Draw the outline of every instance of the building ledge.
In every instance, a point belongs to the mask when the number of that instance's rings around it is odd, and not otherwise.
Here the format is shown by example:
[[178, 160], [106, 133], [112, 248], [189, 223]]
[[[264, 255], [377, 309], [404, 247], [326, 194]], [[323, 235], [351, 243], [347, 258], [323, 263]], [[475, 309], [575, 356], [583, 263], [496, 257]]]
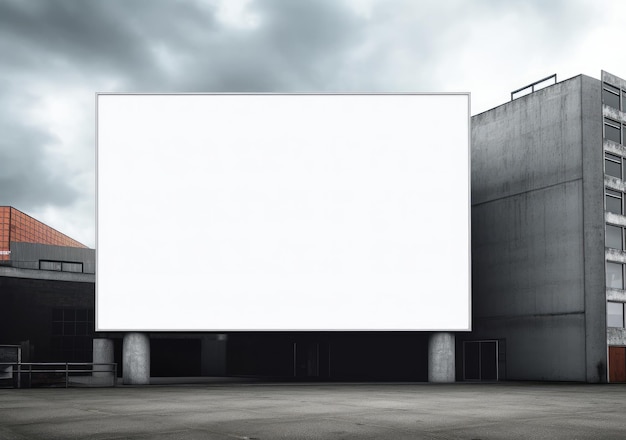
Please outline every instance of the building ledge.
[[605, 248], [605, 260], [608, 261], [622, 263], [626, 263], [626, 252], [611, 248]]
[[626, 122], [626, 113], [623, 112], [619, 110], [609, 106], [605, 104], [604, 103], [602, 108], [603, 112], [603, 116], [606, 117], [616, 120], [623, 123]]
[[618, 328], [608, 327], [607, 330], [607, 341], [608, 345], [619, 345], [621, 346], [626, 345], [626, 329], [622, 328]]
[[603, 142], [603, 146], [605, 151], [611, 153], [619, 155], [626, 157], [626, 146], [624, 146], [613, 141], [608, 139], [604, 139]]
[[621, 289], [607, 288], [606, 291], [606, 299], [609, 301], [613, 301], [626, 302], [626, 291]]
[[626, 182], [613, 176], [605, 175], [604, 178], [604, 186], [610, 189], [623, 192], [626, 191]]
[[605, 211], [605, 222], [611, 224], [618, 226], [622, 226], [626, 227], [626, 216], [617, 214], [607, 211]]
[[63, 272], [43, 270], [27, 269], [11, 267], [4, 267], [0, 266], [0, 277], [20, 278], [46, 280], [58, 281], [77, 282], [95, 283], [95, 274], [91, 274], [68, 272]]

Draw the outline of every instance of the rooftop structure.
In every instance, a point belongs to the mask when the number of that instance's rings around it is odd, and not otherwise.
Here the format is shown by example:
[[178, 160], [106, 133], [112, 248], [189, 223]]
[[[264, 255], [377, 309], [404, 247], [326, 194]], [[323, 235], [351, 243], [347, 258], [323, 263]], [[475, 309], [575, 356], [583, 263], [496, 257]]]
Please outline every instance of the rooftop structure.
[[79, 248], [86, 248], [88, 247], [49, 226], [35, 219], [15, 208], [8, 206], [0, 206], [0, 261], [4, 261], [11, 260], [11, 247], [12, 243], [31, 243]]

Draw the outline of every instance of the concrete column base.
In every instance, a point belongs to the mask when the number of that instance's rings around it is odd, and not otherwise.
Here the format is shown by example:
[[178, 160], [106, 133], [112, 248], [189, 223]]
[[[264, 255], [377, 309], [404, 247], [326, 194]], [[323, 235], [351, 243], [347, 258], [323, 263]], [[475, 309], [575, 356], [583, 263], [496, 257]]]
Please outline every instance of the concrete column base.
[[125, 333], [123, 341], [123, 383], [130, 385], [145, 385], [150, 383], [150, 343], [149, 336], [144, 333]]
[[[93, 364], [104, 363], [114, 363], [114, 342], [112, 339], [98, 338], [93, 338]], [[113, 377], [113, 366], [100, 365], [94, 365], [94, 370], [93, 377]]]
[[429, 339], [428, 360], [428, 378], [429, 382], [444, 383], [448, 383], [455, 382], [455, 333], [447, 332], [432, 333]]

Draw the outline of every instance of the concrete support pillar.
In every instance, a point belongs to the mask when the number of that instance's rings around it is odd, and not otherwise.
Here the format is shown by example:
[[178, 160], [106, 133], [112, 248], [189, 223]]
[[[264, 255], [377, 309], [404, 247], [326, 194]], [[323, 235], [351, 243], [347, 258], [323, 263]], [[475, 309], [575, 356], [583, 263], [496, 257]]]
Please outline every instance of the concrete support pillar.
[[431, 334], [429, 339], [428, 364], [428, 378], [429, 382], [449, 383], [455, 381], [455, 337], [454, 333], [448, 332], [440, 332]]
[[123, 367], [123, 383], [133, 385], [142, 385], [149, 384], [150, 380], [150, 343], [149, 336], [144, 333], [125, 333], [123, 341], [123, 351], [122, 355]]
[[[93, 364], [102, 363], [114, 363], [114, 342], [112, 339], [98, 338], [93, 338]], [[113, 366], [98, 365], [94, 365], [94, 370], [93, 377], [103, 377], [117, 379], [114, 377]]]
[[226, 354], [227, 334], [212, 334], [210, 335], [203, 335], [201, 341], [201, 376], [226, 376]]

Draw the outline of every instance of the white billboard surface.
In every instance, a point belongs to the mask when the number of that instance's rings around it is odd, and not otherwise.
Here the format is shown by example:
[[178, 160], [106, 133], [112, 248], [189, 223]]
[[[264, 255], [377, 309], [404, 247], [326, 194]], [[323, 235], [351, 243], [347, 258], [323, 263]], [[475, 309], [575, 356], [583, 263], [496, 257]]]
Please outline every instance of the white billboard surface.
[[469, 94], [193, 94], [175, 95], [97, 94], [97, 227], [96, 330], [232, 331], [315, 330], [469, 330], [470, 322]]

